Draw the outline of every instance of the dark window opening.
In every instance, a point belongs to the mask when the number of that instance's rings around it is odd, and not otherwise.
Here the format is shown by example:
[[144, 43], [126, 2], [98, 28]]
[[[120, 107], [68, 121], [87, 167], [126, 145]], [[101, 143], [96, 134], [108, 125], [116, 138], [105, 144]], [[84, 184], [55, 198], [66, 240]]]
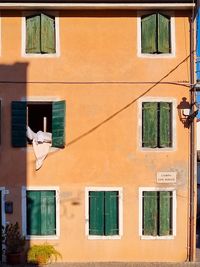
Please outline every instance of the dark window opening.
[[31, 129], [33, 131], [36, 133], [39, 131], [48, 132], [52, 132], [52, 103], [48, 102], [44, 103], [27, 103], [27, 124]]

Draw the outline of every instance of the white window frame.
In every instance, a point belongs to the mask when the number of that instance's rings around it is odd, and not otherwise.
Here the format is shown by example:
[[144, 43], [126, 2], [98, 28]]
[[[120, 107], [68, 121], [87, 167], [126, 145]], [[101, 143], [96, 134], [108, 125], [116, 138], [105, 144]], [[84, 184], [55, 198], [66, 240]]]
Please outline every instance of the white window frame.
[[[164, 151], [162, 152], [171, 151], [175, 151], [176, 149], [177, 144], [176, 137], [176, 123], [177, 113], [176, 106], [177, 108], [177, 103], [176, 99], [169, 97], [145, 97], [138, 100], [138, 115], [138, 137], [139, 143], [138, 141], [139, 146], [139, 150], [147, 152], [147, 151], [151, 152], [156, 151], [154, 152], [159, 152]], [[172, 107], [172, 111], [171, 113], [172, 119], [171, 124], [172, 122], [171, 128], [172, 126], [172, 145], [171, 147], [159, 148], [155, 148], [143, 147], [142, 144], [142, 104], [145, 102], [164, 102], [171, 103]]]
[[[121, 239], [121, 238], [123, 234], [123, 191], [122, 187], [86, 187], [85, 190], [85, 234], [89, 240], [95, 240], [99, 239], [100, 240], [113, 239], [113, 240], [117, 239]], [[111, 236], [89, 235], [89, 192], [92, 191], [118, 191], [119, 194], [118, 199], [119, 215], [118, 213], [119, 219], [119, 233], [120, 234]]]
[[[140, 239], [152, 240], [159, 239], [163, 239], [167, 240], [174, 239], [176, 235], [176, 209], [177, 205], [176, 198], [176, 192], [175, 188], [170, 188], [172, 187], [167, 188], [157, 187], [140, 187], [139, 190], [139, 233]], [[156, 191], [154, 192], [163, 191], [168, 191], [172, 192], [172, 235], [160, 236], [155, 236], [143, 235], [142, 231], [143, 213], [143, 192], [146, 191]]]
[[6, 224], [6, 220], [5, 205], [5, 201], [6, 195], [10, 192], [4, 188], [6, 187], [0, 187], [1, 195], [1, 214], [2, 224], [5, 228]]
[[[60, 101], [61, 99], [60, 97], [52, 96], [28, 96], [26, 97], [22, 97], [20, 101], [31, 102], [51, 102]], [[23, 150], [26, 150], [28, 152], [30, 151], [31, 152], [33, 151], [33, 147], [31, 146], [27, 146], [26, 147], [22, 147], [19, 149]], [[51, 146], [49, 149], [49, 153], [57, 151], [61, 150], [59, 149], [61, 148], [53, 147]]]
[[[26, 240], [33, 240], [37, 239], [44, 240], [51, 240], [58, 239], [60, 235], [60, 194], [59, 187], [55, 186], [32, 186], [30, 187], [22, 186], [22, 232], [23, 234], [26, 238]], [[55, 191], [56, 197], [56, 234], [54, 235], [27, 235], [27, 211], [26, 192], [29, 191], [34, 191], [32, 190], [41, 191]]]
[[[39, 58], [37, 57], [45, 58], [59, 57], [60, 55], [60, 46], [59, 27], [59, 13], [57, 12], [47, 11], [40, 10], [42, 11], [36, 11], [22, 12], [22, 27], [21, 32], [22, 32], [21, 36], [22, 38], [21, 43], [22, 41], [21, 49], [21, 53], [22, 57], [28, 57]], [[55, 46], [56, 52], [54, 53], [41, 54], [39, 53], [26, 53], [26, 17], [28, 16], [35, 15], [43, 13], [43, 12], [48, 15], [53, 16], [55, 19], [55, 36], [56, 48]]]
[[170, 24], [171, 42], [171, 52], [169, 53], [158, 54], [142, 53], [141, 48], [141, 17], [145, 15], [156, 13], [158, 11], [151, 10], [153, 11], [138, 11], [137, 14], [137, 55], [138, 57], [147, 58], [170, 58], [175, 57], [176, 53], [176, 47], [175, 28], [175, 21], [174, 12], [172, 11], [161, 11], [161, 13], [170, 17]]

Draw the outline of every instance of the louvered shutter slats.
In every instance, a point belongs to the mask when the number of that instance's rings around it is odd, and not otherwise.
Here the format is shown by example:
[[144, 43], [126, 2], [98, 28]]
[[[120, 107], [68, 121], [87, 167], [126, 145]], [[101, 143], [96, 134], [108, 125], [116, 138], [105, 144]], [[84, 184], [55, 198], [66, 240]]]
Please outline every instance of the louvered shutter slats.
[[156, 14], [150, 14], [152, 15], [147, 15], [149, 16], [142, 17], [141, 24], [141, 39], [142, 49], [142, 53], [155, 53], [156, 51]]
[[55, 19], [50, 17], [51, 16], [44, 15], [46, 14], [41, 14], [41, 52], [44, 53], [55, 53]]
[[159, 131], [160, 135], [159, 142], [160, 143], [159, 146], [162, 147], [170, 147], [171, 145], [171, 104], [166, 102], [160, 102], [159, 105], [160, 109], [159, 116], [160, 114], [159, 123]]
[[157, 204], [157, 192], [147, 191], [145, 192], [143, 192], [143, 205], [144, 209], [143, 222], [143, 234], [146, 235], [156, 236], [157, 234], [157, 209], [158, 211]]
[[26, 102], [20, 101], [13, 101], [11, 106], [12, 114], [12, 146], [17, 147], [26, 147]]
[[144, 103], [143, 104], [143, 126], [142, 133], [143, 147], [150, 147], [152, 148], [157, 147], [157, 140], [158, 136], [157, 127], [157, 103], [155, 102], [146, 102]]
[[115, 235], [119, 234], [119, 228], [118, 217], [119, 219], [118, 210], [118, 192], [114, 191], [106, 191], [105, 194], [105, 235]]
[[35, 15], [37, 16], [27, 17], [26, 20], [26, 53], [40, 53], [41, 32], [40, 29], [40, 15]]
[[65, 101], [56, 101], [58, 102], [53, 102], [52, 107], [52, 146], [55, 147], [63, 148], [65, 144], [65, 117], [66, 105]]
[[104, 192], [98, 191], [91, 191], [89, 194], [89, 234], [92, 235], [104, 235]]
[[158, 52], [161, 53], [168, 53], [172, 52], [170, 50], [170, 18], [168, 18], [168, 17], [158, 13]]

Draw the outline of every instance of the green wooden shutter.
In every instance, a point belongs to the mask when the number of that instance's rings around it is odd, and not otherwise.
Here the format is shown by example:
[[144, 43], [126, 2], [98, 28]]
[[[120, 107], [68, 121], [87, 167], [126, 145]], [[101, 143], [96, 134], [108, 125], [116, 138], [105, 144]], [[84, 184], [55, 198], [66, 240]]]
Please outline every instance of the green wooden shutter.
[[36, 16], [28, 17], [26, 19], [26, 53], [39, 53], [41, 52], [40, 43], [41, 42], [40, 38], [41, 34], [40, 25], [40, 15], [34, 15]]
[[158, 133], [157, 134], [158, 128], [158, 122], [157, 107], [157, 103], [155, 102], [146, 102], [144, 103], [143, 104], [143, 108], [142, 127], [142, 146], [145, 147], [153, 147], [151, 148], [157, 147], [157, 143]]
[[55, 191], [41, 191], [41, 235], [55, 235], [56, 233], [56, 210], [55, 195]]
[[65, 144], [65, 114], [66, 106], [65, 101], [56, 101], [58, 102], [53, 102], [52, 107], [52, 146], [55, 147], [63, 148]]
[[12, 145], [15, 147], [26, 147], [26, 142], [27, 144], [26, 137], [26, 102], [20, 101], [13, 101], [12, 104]]
[[104, 235], [104, 192], [98, 191], [90, 191], [89, 194], [89, 235]]
[[44, 53], [55, 53], [55, 18], [53, 18], [44, 14], [41, 14], [41, 52]]
[[157, 192], [150, 191], [146, 191], [144, 192], [143, 193], [143, 234], [146, 235], [156, 236], [157, 234], [157, 218], [158, 214], [157, 199]]
[[171, 44], [170, 35], [170, 18], [161, 14], [158, 13], [158, 52], [163, 53], [170, 53], [170, 42]]
[[160, 124], [159, 122], [159, 146], [162, 147], [170, 147], [171, 145], [171, 103], [161, 102], [159, 104], [160, 108], [159, 115]]
[[114, 191], [106, 191], [105, 194], [105, 235], [118, 235], [119, 233], [119, 224], [118, 199], [118, 192]]
[[156, 14], [152, 14], [141, 18], [141, 47], [142, 53], [156, 53]]
[[40, 191], [27, 191], [27, 234], [30, 235], [41, 235], [41, 195]]
[[159, 234], [160, 236], [169, 235], [171, 234], [171, 204], [170, 206], [171, 200], [171, 192], [167, 192], [161, 191], [160, 194], [160, 199], [159, 204], [160, 202], [159, 209]]

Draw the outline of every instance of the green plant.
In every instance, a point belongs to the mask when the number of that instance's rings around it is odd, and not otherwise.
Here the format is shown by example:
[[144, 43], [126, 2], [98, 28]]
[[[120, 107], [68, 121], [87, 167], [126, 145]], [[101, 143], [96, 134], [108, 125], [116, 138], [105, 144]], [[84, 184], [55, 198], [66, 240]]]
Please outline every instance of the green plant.
[[18, 222], [17, 222], [14, 224], [10, 223], [5, 226], [6, 227], [2, 226], [2, 244], [6, 245], [5, 246], [5, 251], [6, 255], [9, 254], [20, 253], [23, 251], [25, 244], [25, 237], [21, 234]]
[[45, 264], [57, 261], [58, 258], [62, 258], [61, 254], [54, 248], [54, 246], [47, 243], [43, 243], [45, 244], [38, 245], [34, 245], [29, 249], [27, 257], [27, 261], [30, 263], [37, 264]]

